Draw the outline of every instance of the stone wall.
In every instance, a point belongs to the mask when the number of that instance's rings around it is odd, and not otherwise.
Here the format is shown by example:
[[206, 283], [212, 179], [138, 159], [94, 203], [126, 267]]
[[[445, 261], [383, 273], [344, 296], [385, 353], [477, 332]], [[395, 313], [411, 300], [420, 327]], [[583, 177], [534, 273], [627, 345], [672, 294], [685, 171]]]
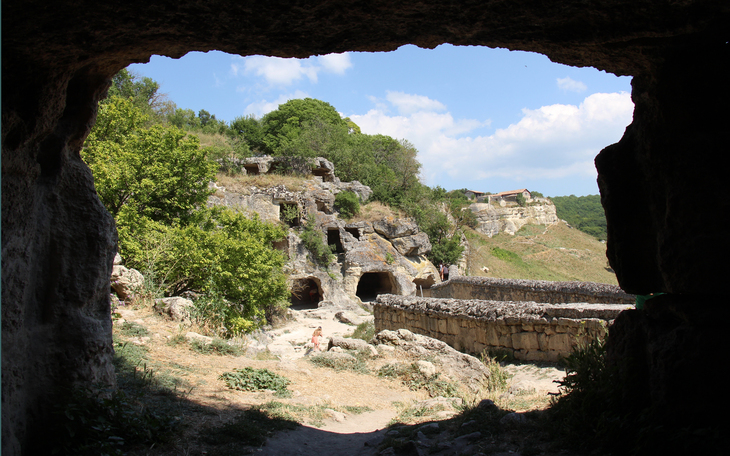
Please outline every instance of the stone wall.
[[512, 353], [516, 359], [528, 361], [555, 361], [570, 354], [576, 345], [607, 335], [607, 328], [620, 313], [631, 307], [624, 304], [540, 304], [533, 302], [506, 302], [479, 300], [467, 300], [380, 295], [374, 305], [375, 331], [405, 329], [443, 341], [458, 350], [478, 354], [486, 349]]
[[504, 279], [482, 277], [456, 276], [445, 282], [438, 284], [431, 288], [431, 296], [437, 298], [449, 298], [469, 300], [508, 301], [530, 301], [555, 304], [572, 303], [592, 303], [635, 304], [635, 296], [624, 292], [620, 287], [606, 284], [587, 282], [561, 282], [526, 280]]

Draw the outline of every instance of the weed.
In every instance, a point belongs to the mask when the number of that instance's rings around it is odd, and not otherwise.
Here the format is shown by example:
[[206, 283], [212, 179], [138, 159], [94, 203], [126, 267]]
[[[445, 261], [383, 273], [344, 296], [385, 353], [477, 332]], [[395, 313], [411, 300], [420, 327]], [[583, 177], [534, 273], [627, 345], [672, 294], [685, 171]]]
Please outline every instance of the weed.
[[455, 383], [441, 379], [439, 373], [429, 376], [426, 375], [421, 371], [416, 363], [407, 364], [397, 363], [390, 363], [381, 367], [378, 372], [378, 376], [388, 378], [399, 378], [403, 384], [413, 390], [425, 389], [431, 397], [443, 396], [444, 397], [458, 397], [461, 391]]
[[344, 337], [364, 340], [368, 343], [374, 337], [375, 333], [375, 327], [373, 321], [366, 321], [358, 325], [352, 334]]
[[508, 380], [509, 380], [510, 376], [495, 359], [489, 356], [486, 351], [481, 354], [481, 361], [488, 369], [490, 374], [486, 386], [489, 391], [500, 391], [506, 389]]
[[121, 325], [120, 333], [126, 336], [133, 337], [143, 337], [149, 335], [149, 331], [143, 326], [137, 323], [126, 321]]
[[223, 380], [229, 388], [244, 391], [252, 391], [273, 390], [279, 395], [286, 395], [288, 392], [287, 387], [290, 383], [290, 380], [266, 369], [256, 369], [249, 367], [239, 369], [235, 369], [231, 372], [225, 372], [219, 378]]
[[198, 340], [192, 340], [190, 344], [192, 350], [198, 353], [207, 355], [211, 354], [237, 356], [243, 355], [243, 351], [240, 347], [230, 344], [225, 339], [215, 338], [211, 342], [206, 344], [205, 342]]
[[347, 370], [364, 374], [368, 374], [369, 370], [364, 360], [364, 356], [355, 352], [353, 358], [337, 357], [333, 357], [325, 355], [313, 356], [309, 358], [310, 362], [318, 366], [333, 369], [337, 371]]
[[173, 336], [167, 341], [167, 345], [172, 346], [176, 346], [183, 345], [187, 344], [187, 338], [182, 334], [178, 334], [174, 336]]

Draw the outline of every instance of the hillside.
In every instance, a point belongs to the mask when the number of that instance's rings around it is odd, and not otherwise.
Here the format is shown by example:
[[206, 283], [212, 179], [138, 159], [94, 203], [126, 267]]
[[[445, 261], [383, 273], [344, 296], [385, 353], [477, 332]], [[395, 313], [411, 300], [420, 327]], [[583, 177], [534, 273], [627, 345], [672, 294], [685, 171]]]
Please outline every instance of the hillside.
[[[561, 222], [552, 226], [526, 225], [513, 236], [501, 233], [490, 238], [471, 229], [466, 229], [466, 236], [469, 243], [468, 264], [468, 274], [474, 276], [559, 281], [588, 281], [618, 285], [614, 274], [609, 267], [605, 253], [606, 249], [605, 244], [588, 235]], [[490, 270], [486, 273], [482, 267], [486, 267]]]

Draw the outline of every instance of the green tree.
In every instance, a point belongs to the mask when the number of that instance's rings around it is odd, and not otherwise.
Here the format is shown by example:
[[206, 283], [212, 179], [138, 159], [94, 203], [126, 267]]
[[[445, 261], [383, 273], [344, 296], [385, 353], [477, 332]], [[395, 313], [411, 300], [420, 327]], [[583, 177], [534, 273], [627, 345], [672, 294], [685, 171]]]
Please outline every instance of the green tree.
[[342, 191], [335, 196], [334, 209], [338, 211], [342, 218], [349, 219], [358, 214], [360, 210], [359, 197], [354, 192], [348, 191]]
[[113, 96], [100, 107], [97, 121], [82, 151], [82, 156], [94, 174], [96, 189], [102, 201], [115, 218], [119, 235], [119, 249], [128, 266], [137, 268], [154, 279], [165, 294], [174, 295], [190, 290], [221, 298], [228, 334], [255, 326], [263, 321], [271, 309], [285, 302], [288, 295], [286, 281], [282, 271], [285, 260], [282, 253], [273, 248], [273, 243], [285, 235], [283, 228], [221, 208], [206, 208], [205, 203], [211, 192], [207, 186], [214, 176], [217, 165], [207, 160], [206, 151], [200, 148], [197, 137], [172, 126], [143, 127], [148, 116], [131, 100]]
[[574, 227], [601, 240], [607, 239], [607, 227], [605, 213], [599, 195], [590, 195], [578, 197], [574, 195], [569, 196], [555, 197], [550, 198], [556, 206], [557, 216], [561, 219], [565, 220]]
[[300, 137], [306, 125], [315, 125], [321, 123], [341, 127], [345, 132], [349, 131], [348, 124], [330, 104], [320, 100], [307, 98], [291, 100], [279, 106], [278, 109], [267, 114], [261, 120], [264, 150], [267, 154], [282, 156], [316, 156], [316, 152], [303, 143]]
[[100, 106], [96, 124], [88, 137], [82, 152], [82, 157], [92, 170], [99, 197], [115, 218], [123, 206], [128, 205], [141, 215], [169, 224], [176, 220], [185, 220], [197, 206], [203, 205], [211, 193], [207, 186], [214, 177], [217, 166], [208, 160], [205, 151], [200, 149], [197, 137], [188, 135], [178, 128], [155, 125], [149, 128], [141, 128], [147, 116], [128, 99], [112, 97], [108, 102]]

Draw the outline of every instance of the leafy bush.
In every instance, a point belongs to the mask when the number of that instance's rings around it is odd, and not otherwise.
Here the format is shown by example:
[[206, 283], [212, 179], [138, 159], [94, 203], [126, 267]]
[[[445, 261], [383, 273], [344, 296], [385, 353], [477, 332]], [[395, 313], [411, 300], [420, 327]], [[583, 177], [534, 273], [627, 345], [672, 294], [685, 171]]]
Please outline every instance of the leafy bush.
[[349, 219], [360, 213], [360, 206], [359, 197], [354, 192], [348, 191], [341, 191], [335, 196], [334, 209], [339, 212], [341, 217], [345, 219]]
[[326, 267], [335, 259], [335, 257], [328, 245], [324, 241], [324, 235], [321, 230], [317, 229], [314, 217], [310, 217], [306, 224], [300, 237], [304, 245], [310, 252], [314, 261], [319, 264]]
[[266, 369], [256, 369], [249, 367], [235, 369], [231, 372], [225, 372], [219, 378], [223, 380], [229, 388], [238, 390], [247, 391], [275, 390], [280, 395], [286, 395], [288, 391], [286, 387], [290, 384], [290, 380]]

